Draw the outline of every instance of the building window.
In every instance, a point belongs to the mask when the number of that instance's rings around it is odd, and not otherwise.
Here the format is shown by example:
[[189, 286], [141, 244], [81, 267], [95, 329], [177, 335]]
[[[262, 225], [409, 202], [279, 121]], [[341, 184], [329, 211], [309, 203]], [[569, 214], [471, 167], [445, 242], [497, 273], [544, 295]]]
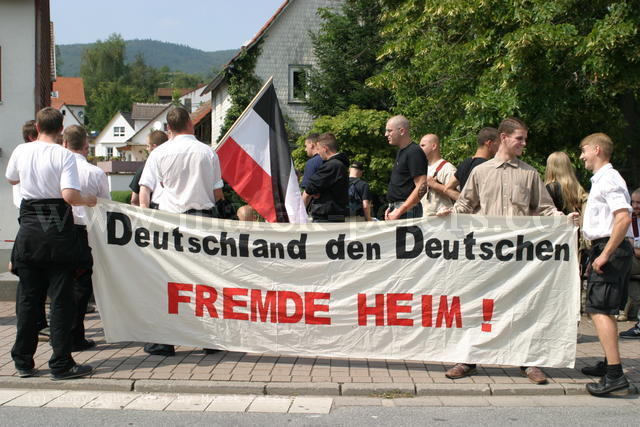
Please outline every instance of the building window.
[[306, 65], [289, 65], [289, 86], [288, 97], [290, 103], [306, 103], [308, 93], [307, 88], [310, 71], [310, 66]]
[[114, 137], [124, 137], [125, 135], [125, 130], [124, 126], [120, 127], [114, 127], [113, 134]]
[[184, 107], [188, 112], [192, 112], [192, 100], [188, 98], [187, 97], [184, 101]]
[[88, 156], [93, 157], [95, 157], [95, 147], [93, 146], [89, 146]]
[[111, 147], [107, 147], [107, 158], [109, 159], [113, 157], [113, 148]]
[[54, 98], [58, 98], [59, 96], [59, 92], [57, 91], [52, 91], [51, 93], [51, 97]]

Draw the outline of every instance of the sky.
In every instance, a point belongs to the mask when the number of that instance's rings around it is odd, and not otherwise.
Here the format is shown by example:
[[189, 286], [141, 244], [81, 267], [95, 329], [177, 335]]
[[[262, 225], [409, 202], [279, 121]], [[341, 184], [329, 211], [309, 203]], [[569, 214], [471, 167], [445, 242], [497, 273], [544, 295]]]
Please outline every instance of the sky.
[[206, 51], [237, 49], [251, 39], [276, 11], [285, 0], [125, 0], [50, 0], [51, 19], [54, 23], [56, 44], [89, 43], [106, 39], [111, 33], [119, 33], [125, 40], [136, 39], [150, 39], [181, 44]]

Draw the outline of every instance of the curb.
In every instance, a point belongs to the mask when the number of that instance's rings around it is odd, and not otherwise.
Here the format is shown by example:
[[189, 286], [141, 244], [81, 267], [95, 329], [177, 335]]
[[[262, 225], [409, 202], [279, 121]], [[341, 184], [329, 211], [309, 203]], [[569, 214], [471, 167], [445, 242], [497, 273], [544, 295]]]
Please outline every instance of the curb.
[[[539, 385], [528, 384], [439, 384], [387, 383], [307, 383], [275, 382], [269, 383], [253, 382], [165, 380], [143, 380], [84, 378], [61, 381], [53, 381], [46, 377], [19, 378], [14, 376], [0, 376], [0, 389], [49, 389], [75, 391], [95, 391], [159, 393], [226, 394], [276, 395], [299, 396], [357, 396], [390, 398], [422, 396], [535, 396], [566, 395], [571, 396], [587, 394], [585, 384], [567, 383]], [[640, 394], [640, 383], [631, 383], [628, 394]]]

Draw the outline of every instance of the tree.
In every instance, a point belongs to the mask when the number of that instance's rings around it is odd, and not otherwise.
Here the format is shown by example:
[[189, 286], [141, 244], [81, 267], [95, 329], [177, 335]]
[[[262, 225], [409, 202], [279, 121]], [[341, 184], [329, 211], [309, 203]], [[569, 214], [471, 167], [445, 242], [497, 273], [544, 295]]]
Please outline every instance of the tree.
[[378, 49], [382, 42], [381, 4], [380, 0], [347, 0], [339, 12], [329, 9], [319, 9], [318, 14], [323, 20], [318, 34], [312, 34], [312, 40], [318, 63], [311, 71], [308, 84], [308, 102], [309, 110], [314, 116], [327, 115], [334, 115], [346, 110], [352, 105], [365, 109], [385, 110], [389, 108], [391, 99], [386, 89], [368, 86], [365, 81], [380, 70], [383, 64], [376, 59]]
[[89, 92], [103, 82], [113, 82], [125, 77], [127, 70], [124, 59], [125, 57], [125, 43], [120, 35], [114, 33], [105, 41], [98, 40], [94, 45], [86, 49], [83, 54], [80, 70], [80, 74], [84, 82], [85, 89]]
[[607, 132], [617, 141], [619, 166], [639, 182], [638, 123], [640, 84], [640, 11], [636, 1], [520, 0], [415, 0], [409, 1], [385, 0], [384, 31], [385, 42], [379, 56], [386, 62], [383, 71], [372, 79], [374, 86], [391, 90], [398, 111], [411, 118], [417, 134], [431, 132], [440, 133], [454, 161], [472, 152], [474, 136], [481, 127], [498, 124], [505, 116], [518, 115], [530, 126], [530, 143], [527, 149], [529, 158], [539, 163], [552, 151], [563, 149], [575, 153], [582, 137], [597, 131]]

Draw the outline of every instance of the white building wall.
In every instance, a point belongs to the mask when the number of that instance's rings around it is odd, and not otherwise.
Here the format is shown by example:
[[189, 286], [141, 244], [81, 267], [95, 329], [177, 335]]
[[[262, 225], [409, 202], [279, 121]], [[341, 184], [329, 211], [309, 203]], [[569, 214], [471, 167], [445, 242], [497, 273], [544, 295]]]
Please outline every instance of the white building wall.
[[226, 114], [231, 105], [231, 98], [228, 93], [228, 85], [225, 82], [218, 87], [216, 91], [212, 93], [212, 111], [211, 115], [212, 125], [212, 143], [215, 144], [221, 136], [220, 132], [222, 128]]
[[[126, 141], [134, 135], [135, 131], [121, 114], [118, 114], [116, 118], [110, 122], [108, 126], [95, 141], [95, 155], [105, 157], [107, 156], [107, 148], [114, 148], [113, 153], [113, 157], [119, 157], [120, 154], [118, 153], [117, 148], [126, 145]], [[114, 127], [124, 127], [125, 129], [124, 136], [114, 136]]]
[[84, 123], [79, 121], [79, 119], [75, 117], [72, 113], [72, 109], [66, 105], [63, 105], [60, 109], [60, 111], [63, 115], [63, 127], [66, 128], [69, 126], [74, 125], [83, 125]]
[[71, 106], [67, 106], [73, 113], [77, 118], [81, 125], [84, 125], [85, 121], [85, 108], [84, 106], [80, 106], [70, 105]]
[[203, 88], [199, 88], [188, 93], [179, 98], [179, 102], [185, 105], [187, 99], [191, 101], [191, 105], [190, 112], [191, 113], [195, 112], [202, 104], [208, 102], [211, 98], [211, 91], [203, 96], [199, 95], [202, 93]]
[[109, 191], [126, 191], [130, 190], [129, 185], [133, 178], [134, 174], [108, 174]]
[[24, 122], [35, 118], [35, 51], [36, 47], [35, 32], [35, 6], [33, 1], [15, 0], [1, 0], [0, 5], [0, 43], [2, 58], [2, 72], [0, 78], [2, 89], [0, 103], [0, 147], [2, 151], [0, 157], [0, 169], [3, 179], [0, 180], [0, 242], [14, 239], [18, 228], [17, 218], [19, 213], [12, 203], [12, 187], [4, 177], [9, 158], [15, 147], [22, 142], [22, 133], [21, 129]]

